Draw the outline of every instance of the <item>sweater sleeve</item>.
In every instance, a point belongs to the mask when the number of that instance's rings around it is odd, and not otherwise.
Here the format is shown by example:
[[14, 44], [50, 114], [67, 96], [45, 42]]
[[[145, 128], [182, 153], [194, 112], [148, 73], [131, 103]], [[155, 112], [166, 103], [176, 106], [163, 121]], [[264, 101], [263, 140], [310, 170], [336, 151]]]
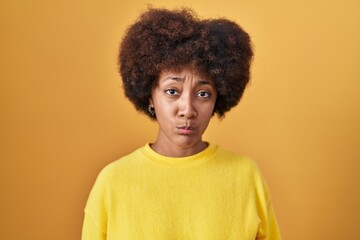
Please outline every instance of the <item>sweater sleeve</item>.
[[256, 239], [259, 240], [280, 240], [281, 238], [280, 232], [278, 226], [274, 210], [272, 204], [269, 190], [267, 184], [256, 166], [254, 175], [255, 177], [255, 184], [257, 199], [257, 203], [258, 213], [261, 221], [259, 227]]
[[104, 231], [100, 229], [96, 222], [97, 222], [96, 219], [93, 218], [90, 213], [85, 212], [84, 220], [83, 224], [82, 235], [81, 239], [84, 240], [106, 240], [106, 233], [102, 232]]
[[108, 217], [107, 194], [107, 190], [106, 177], [107, 179], [104, 169], [99, 175], [92, 189], [88, 198], [84, 212], [84, 218], [82, 232], [82, 240], [105, 240], [106, 238], [107, 221]]

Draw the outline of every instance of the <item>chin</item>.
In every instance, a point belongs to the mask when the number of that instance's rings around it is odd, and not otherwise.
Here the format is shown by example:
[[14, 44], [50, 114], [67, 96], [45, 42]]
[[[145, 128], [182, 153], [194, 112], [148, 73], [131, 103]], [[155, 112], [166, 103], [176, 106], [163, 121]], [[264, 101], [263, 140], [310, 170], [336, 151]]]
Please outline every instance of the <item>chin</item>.
[[179, 139], [175, 142], [173, 143], [176, 145], [180, 148], [190, 148], [194, 147], [203, 142], [199, 139], [194, 139], [188, 136], [181, 136], [181, 139]]

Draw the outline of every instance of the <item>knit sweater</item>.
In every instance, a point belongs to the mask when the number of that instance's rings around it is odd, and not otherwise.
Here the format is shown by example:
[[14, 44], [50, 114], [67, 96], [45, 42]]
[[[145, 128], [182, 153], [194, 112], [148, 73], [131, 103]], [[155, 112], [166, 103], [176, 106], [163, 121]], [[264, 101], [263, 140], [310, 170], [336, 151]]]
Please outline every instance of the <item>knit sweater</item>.
[[203, 151], [192, 156], [180, 158], [165, 157], [156, 152], [147, 144], [132, 153], [108, 165], [101, 171], [91, 192], [86, 205], [82, 236], [82, 240], [98, 240], [102, 239], [115, 240], [142, 240], [146, 239], [167, 240], [171, 239], [178, 240], [186, 239], [207, 240], [224, 239], [228, 240], [281, 239], [267, 187], [256, 165], [251, 159], [237, 155], [211, 144]]

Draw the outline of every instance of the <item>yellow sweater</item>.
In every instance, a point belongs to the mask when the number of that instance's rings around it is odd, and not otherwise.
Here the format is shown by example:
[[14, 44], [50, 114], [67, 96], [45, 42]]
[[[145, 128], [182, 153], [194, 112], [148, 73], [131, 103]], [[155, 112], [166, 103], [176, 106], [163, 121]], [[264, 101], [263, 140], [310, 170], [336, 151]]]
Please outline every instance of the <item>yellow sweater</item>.
[[85, 215], [82, 236], [82, 240], [98, 240], [102, 239], [115, 240], [142, 240], [146, 239], [163, 240], [178, 240], [182, 239], [205, 240], [227, 240], [280, 239], [280, 236], [267, 187], [255, 164], [252, 160], [237, 155], [211, 144], [203, 151], [190, 157], [178, 158], [165, 157], [156, 153], [148, 144], [143, 147], [105, 167], [100, 173], [92, 190], [85, 208]]

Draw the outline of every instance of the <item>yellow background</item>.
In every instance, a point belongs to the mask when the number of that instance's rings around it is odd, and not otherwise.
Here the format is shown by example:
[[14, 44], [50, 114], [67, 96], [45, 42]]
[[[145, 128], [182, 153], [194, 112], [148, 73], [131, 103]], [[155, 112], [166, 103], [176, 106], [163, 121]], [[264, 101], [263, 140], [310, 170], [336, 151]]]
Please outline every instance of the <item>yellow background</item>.
[[229, 113], [222, 122], [214, 117], [204, 138], [236, 152], [250, 156], [258, 162], [270, 186], [273, 202], [284, 239], [298, 240], [327, 239], [357, 239], [360, 223], [360, 90], [360, 0], [291, 1], [285, 0], [261, 1], [240, 0], [206, 1], [195, 0], [173, 1], [126, 1], [22, 0], [0, 0], [0, 103], [1, 108], [0, 151], [0, 239], [12, 240], [25, 239], [75, 240], [80, 238], [84, 206], [91, 187], [98, 173], [103, 166], [155, 138], [157, 125], [135, 111], [124, 97], [116, 64], [118, 46], [125, 29], [148, 4], [167, 7], [182, 6], [192, 7], [201, 17], [225, 17], [237, 21], [252, 35], [255, 51], [255, 59], [252, 71], [252, 81], [240, 105]]

